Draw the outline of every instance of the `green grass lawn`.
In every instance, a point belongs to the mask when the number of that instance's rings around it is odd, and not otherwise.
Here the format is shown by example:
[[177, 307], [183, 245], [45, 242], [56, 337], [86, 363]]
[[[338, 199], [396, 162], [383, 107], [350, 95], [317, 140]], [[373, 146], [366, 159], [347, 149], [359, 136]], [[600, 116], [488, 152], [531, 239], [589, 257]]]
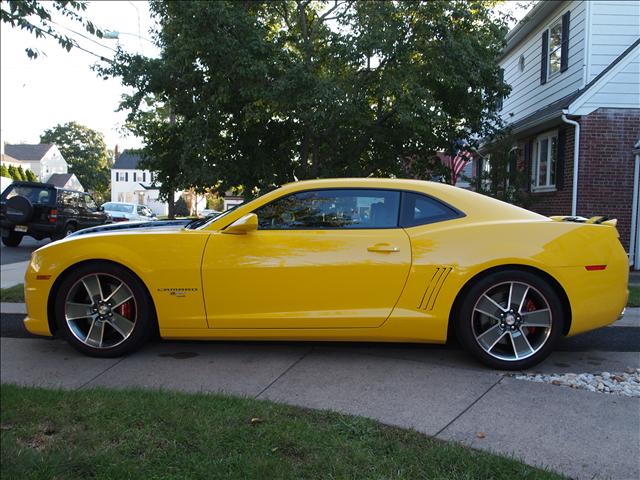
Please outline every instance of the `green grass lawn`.
[[20, 302], [24, 302], [24, 284], [19, 284], [8, 288], [4, 288], [0, 289], [0, 301], [13, 303]]
[[627, 306], [632, 307], [640, 307], [640, 286], [629, 286], [629, 297]]
[[134, 390], [112, 390], [62, 391], [2, 385], [0, 389], [1, 457], [3, 479], [95, 478], [104, 479], [142, 478], [146, 479], [177, 478], [273, 478], [454, 479], [541, 479], [563, 478], [555, 474], [527, 466], [517, 461], [429, 438], [414, 431], [389, 427], [368, 419], [320, 411], [313, 411], [261, 401], [216, 395]]

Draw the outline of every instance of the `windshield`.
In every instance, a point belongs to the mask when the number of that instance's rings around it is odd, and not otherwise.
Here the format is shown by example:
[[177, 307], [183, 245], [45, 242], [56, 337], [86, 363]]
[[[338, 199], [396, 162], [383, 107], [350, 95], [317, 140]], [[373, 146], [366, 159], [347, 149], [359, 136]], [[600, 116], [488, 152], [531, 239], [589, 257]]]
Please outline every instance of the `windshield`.
[[235, 210], [241, 206], [246, 204], [248, 202], [244, 202], [236, 205], [221, 213], [217, 215], [213, 215], [202, 219], [196, 219], [191, 222], [184, 227], [187, 229], [194, 229], [206, 226], [213, 221], [221, 218], [225, 216]]
[[105, 203], [103, 206], [104, 210], [116, 212], [131, 213], [133, 213], [134, 207], [133, 205], [120, 204], [114, 203]]

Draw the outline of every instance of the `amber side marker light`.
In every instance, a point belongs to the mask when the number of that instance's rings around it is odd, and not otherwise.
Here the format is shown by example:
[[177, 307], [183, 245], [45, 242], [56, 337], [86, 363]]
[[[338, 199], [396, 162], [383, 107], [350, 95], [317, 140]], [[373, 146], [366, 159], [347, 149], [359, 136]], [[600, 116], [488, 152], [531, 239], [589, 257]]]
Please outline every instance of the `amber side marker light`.
[[49, 280], [51, 277], [51, 275], [37, 275], [36, 278], [38, 280]]
[[587, 269], [585, 270], [590, 271], [606, 270], [606, 265], [589, 265], [584, 267]]

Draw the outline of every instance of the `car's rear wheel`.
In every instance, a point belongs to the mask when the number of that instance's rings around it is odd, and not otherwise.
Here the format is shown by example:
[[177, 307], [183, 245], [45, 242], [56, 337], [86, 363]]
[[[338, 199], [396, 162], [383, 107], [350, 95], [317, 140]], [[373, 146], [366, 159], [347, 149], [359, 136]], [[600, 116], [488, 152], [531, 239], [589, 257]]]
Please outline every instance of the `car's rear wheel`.
[[8, 236], [3, 236], [2, 239], [2, 243], [7, 246], [12, 247], [17, 247], [21, 242], [24, 234], [15, 232], [10, 232]]
[[80, 266], [64, 278], [57, 292], [55, 303], [55, 311], [57, 324], [67, 341], [75, 348], [88, 355], [99, 357], [116, 357], [130, 352], [140, 347], [153, 331], [154, 316], [151, 302], [141, 281], [124, 267], [106, 262], [96, 262]]
[[456, 318], [456, 330], [459, 340], [468, 351], [485, 364], [497, 369], [510, 370], [526, 369], [544, 360], [551, 352], [556, 341], [562, 334], [564, 318], [561, 300], [551, 285], [542, 277], [527, 271], [510, 270], [492, 273], [474, 283], [466, 293]]

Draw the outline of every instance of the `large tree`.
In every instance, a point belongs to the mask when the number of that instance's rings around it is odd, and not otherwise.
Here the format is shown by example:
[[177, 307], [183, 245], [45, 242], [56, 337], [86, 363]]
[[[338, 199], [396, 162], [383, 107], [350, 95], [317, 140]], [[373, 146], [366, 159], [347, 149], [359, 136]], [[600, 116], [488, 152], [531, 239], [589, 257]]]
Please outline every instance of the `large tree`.
[[101, 74], [118, 76], [135, 92], [123, 102], [133, 125], [148, 113], [144, 99], [151, 94], [164, 105], [170, 105], [176, 120], [171, 143], [179, 149], [171, 162], [171, 168], [179, 170], [181, 180], [198, 189], [215, 185], [221, 190], [240, 185], [248, 195], [296, 179], [336, 176], [424, 176], [436, 150], [450, 150], [458, 139], [474, 140], [487, 134], [499, 123], [496, 112], [499, 99], [509, 92], [502, 80], [496, 58], [503, 45], [506, 24], [493, 13], [493, 1], [468, 1], [390, 2], [289, 0], [262, 2], [177, 2], [156, 0], [150, 5], [159, 25], [155, 40], [161, 49], [161, 58], [149, 59], [120, 51], [114, 63], [102, 68]]
[[[32, 0], [2, 0], [0, 4], [0, 20], [14, 27], [30, 32], [37, 38], [51, 37], [68, 51], [75, 46], [80, 48], [75, 39], [60, 31], [58, 23], [52, 19], [52, 14], [57, 11], [60, 16], [69, 18], [78, 23], [90, 34], [102, 39], [103, 33], [93, 23], [84, 17], [84, 13], [87, 7], [87, 1], [63, 0], [44, 1]], [[28, 47], [24, 50], [30, 58], [37, 58], [42, 52], [35, 48]]]
[[84, 188], [104, 198], [109, 189], [110, 177], [108, 154], [103, 134], [88, 127], [81, 125], [76, 122], [69, 122], [65, 124], [59, 124], [43, 133], [40, 138], [41, 143], [52, 143], [56, 145], [69, 165], [70, 173], [74, 173]]

